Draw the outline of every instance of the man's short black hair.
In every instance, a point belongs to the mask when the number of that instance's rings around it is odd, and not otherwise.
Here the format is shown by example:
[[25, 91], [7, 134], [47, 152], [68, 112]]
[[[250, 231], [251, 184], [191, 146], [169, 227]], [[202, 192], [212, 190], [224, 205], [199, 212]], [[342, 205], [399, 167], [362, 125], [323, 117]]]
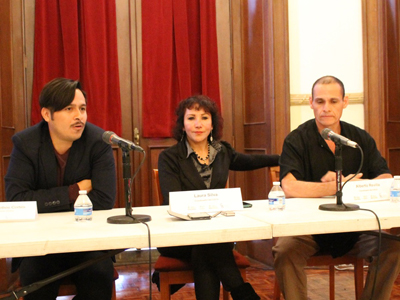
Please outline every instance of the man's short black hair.
[[325, 84], [338, 83], [340, 86], [342, 90], [342, 98], [346, 97], [345, 96], [345, 90], [343, 82], [335, 76], [327, 75], [320, 78], [315, 81], [312, 87], [312, 98], [314, 101], [314, 87], [318, 84]]
[[42, 90], [39, 97], [39, 103], [41, 108], [45, 108], [49, 109], [51, 113], [61, 110], [71, 104], [75, 97], [76, 88], [82, 92], [84, 96], [86, 102], [86, 93], [82, 89], [80, 82], [65, 78], [56, 78], [46, 84]]

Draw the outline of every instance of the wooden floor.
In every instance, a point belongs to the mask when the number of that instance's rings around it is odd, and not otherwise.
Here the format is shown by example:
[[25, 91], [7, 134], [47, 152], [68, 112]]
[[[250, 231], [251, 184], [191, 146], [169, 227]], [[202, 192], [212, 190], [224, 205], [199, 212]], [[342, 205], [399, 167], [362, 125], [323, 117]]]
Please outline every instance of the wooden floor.
[[[140, 257], [136, 257], [134, 262], [131, 261], [117, 260], [116, 268], [119, 273], [119, 278], [116, 282], [117, 296], [117, 300], [146, 300], [151, 299], [149, 295], [149, 275], [148, 265], [146, 262], [148, 253]], [[273, 292], [274, 272], [270, 267], [255, 261], [251, 260], [251, 266], [247, 270], [247, 278], [261, 298], [261, 299], [266, 300], [272, 299]], [[328, 300], [328, 270], [324, 269], [307, 269], [308, 287], [308, 299], [313, 300]], [[336, 271], [336, 283], [335, 287], [336, 293], [336, 300], [348, 300], [355, 299], [353, 271]], [[195, 300], [193, 284], [188, 284], [171, 297], [172, 300]], [[400, 275], [393, 288], [391, 299], [400, 299]], [[156, 286], [152, 284], [152, 299], [159, 300], [160, 296]], [[73, 297], [58, 297], [57, 300], [69, 300]], [[156, 255], [152, 260], [156, 259]], [[222, 300], [222, 293], [220, 298]]]

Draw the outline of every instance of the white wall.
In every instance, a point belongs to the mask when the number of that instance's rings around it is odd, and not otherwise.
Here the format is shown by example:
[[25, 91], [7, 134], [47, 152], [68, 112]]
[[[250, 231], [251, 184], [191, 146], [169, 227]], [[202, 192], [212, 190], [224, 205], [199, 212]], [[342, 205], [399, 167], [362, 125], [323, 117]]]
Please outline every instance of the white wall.
[[[334, 75], [343, 81], [347, 93], [363, 93], [362, 24], [362, 13], [361, 0], [289, 0], [289, 30], [290, 64], [290, 93], [310, 95], [311, 87], [315, 80], [324, 75]], [[364, 129], [364, 119], [363, 104], [350, 104], [344, 111], [342, 119]], [[291, 106], [291, 131], [305, 121], [314, 117], [309, 105]]]

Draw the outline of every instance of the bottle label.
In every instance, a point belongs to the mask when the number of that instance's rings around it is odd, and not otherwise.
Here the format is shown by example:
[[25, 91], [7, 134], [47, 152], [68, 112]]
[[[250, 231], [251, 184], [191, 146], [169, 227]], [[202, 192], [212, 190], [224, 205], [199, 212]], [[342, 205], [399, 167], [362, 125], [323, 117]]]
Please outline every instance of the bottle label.
[[396, 198], [400, 197], [400, 190], [391, 190], [390, 193], [390, 197], [392, 198]]
[[285, 197], [278, 197], [274, 198], [269, 198], [269, 206], [275, 206], [280, 207], [284, 205], [285, 205]]
[[75, 210], [75, 215], [80, 216], [88, 216], [92, 215], [92, 207], [76, 207]]

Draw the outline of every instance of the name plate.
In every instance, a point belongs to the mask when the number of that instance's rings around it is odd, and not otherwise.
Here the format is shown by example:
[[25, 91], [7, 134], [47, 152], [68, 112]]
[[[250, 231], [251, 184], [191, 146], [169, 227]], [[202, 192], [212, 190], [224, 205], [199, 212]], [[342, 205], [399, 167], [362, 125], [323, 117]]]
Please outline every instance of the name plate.
[[191, 191], [169, 192], [169, 211], [175, 212], [186, 215], [188, 214], [205, 212], [210, 213], [215, 212], [226, 211], [243, 210], [242, 197], [240, 188], [226, 188], [222, 189], [199, 190]]
[[24, 201], [16, 202], [10, 201], [12, 202], [0, 202], [0, 222], [9, 221], [24, 221], [35, 220], [37, 217], [37, 206], [36, 201]]
[[344, 203], [349, 202], [353, 203], [356, 202], [365, 202], [385, 200], [389, 200], [390, 194], [390, 188], [393, 181], [393, 177], [389, 179], [363, 180], [355, 181], [351, 181], [346, 183], [343, 188], [343, 194], [342, 198]]

